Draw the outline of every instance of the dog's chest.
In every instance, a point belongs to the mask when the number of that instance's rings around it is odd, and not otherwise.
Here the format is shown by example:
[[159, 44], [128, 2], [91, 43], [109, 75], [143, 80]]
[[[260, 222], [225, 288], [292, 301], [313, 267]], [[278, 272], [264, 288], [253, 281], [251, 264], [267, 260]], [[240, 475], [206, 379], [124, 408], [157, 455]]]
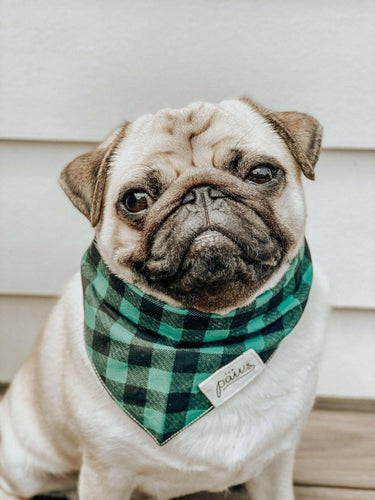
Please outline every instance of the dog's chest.
[[[113, 470], [118, 469], [119, 479], [123, 470], [132, 470], [138, 487], [146, 492], [163, 497], [179, 496], [192, 491], [192, 487], [197, 490], [222, 490], [231, 485], [245, 481], [252, 475], [260, 471], [268, 453], [272, 448], [271, 427], [276, 425], [276, 416], [269, 415], [262, 421], [261, 415], [251, 410], [250, 405], [237, 401], [238, 406], [229, 404], [214, 410], [186, 429], [161, 448], [143, 430], [128, 423], [125, 427], [119, 426], [110, 430], [104, 428], [100, 430], [102, 444], [98, 444], [97, 450], [106, 460]], [[127, 438], [121, 446], [121, 438], [125, 433]], [[271, 438], [268, 444], [267, 433]], [[129, 429], [133, 435], [129, 437]]]
[[220, 407], [216, 408], [180, 433], [164, 446], [159, 446], [136, 424], [132, 421], [111, 401], [110, 413], [105, 410], [106, 414], [102, 421], [107, 423], [96, 430], [101, 439], [96, 442], [97, 452], [114, 468], [118, 468], [119, 478], [123, 469], [132, 471], [137, 480], [137, 485], [147, 492], [167, 497], [178, 496], [192, 491], [192, 482], [196, 489], [222, 490], [231, 485], [240, 483], [259, 473], [265, 462], [281, 449], [292, 445], [295, 434], [291, 430], [313, 388], [313, 379], [309, 382], [308, 370], [300, 373], [300, 377], [306, 384], [304, 388], [291, 394], [285, 381], [287, 377], [283, 373], [275, 374], [271, 368], [264, 376], [254, 381]]

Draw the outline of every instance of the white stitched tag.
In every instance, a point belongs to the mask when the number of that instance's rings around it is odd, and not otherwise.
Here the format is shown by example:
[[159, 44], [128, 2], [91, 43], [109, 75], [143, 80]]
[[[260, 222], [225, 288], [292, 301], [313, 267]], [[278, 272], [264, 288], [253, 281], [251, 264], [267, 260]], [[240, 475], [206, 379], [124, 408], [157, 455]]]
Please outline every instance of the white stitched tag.
[[218, 370], [198, 385], [199, 388], [215, 407], [220, 405], [240, 391], [258, 375], [264, 369], [265, 365], [257, 353], [252, 348]]

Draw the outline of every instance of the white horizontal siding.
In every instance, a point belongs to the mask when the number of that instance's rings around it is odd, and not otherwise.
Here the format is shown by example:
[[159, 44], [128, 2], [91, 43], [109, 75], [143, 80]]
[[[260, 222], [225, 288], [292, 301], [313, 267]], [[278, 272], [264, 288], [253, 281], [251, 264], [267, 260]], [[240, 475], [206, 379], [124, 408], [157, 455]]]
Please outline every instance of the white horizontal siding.
[[[59, 174], [63, 167], [77, 155], [91, 149], [94, 145], [86, 144], [0, 141], [0, 234], [5, 236], [0, 245], [0, 294], [21, 294], [56, 295], [60, 293], [64, 284], [78, 268], [81, 256], [93, 237], [93, 231], [89, 223], [70, 203], [57, 184]], [[332, 289], [332, 304], [341, 307], [375, 307], [375, 233], [374, 229], [375, 211], [375, 152], [363, 151], [323, 151], [317, 170], [317, 181], [306, 183], [308, 210], [308, 238], [314, 257], [324, 268], [331, 281]]]
[[30, 353], [37, 335], [42, 328], [57, 298], [49, 297], [43, 297], [22, 296], [16, 297], [0, 295], [0, 382], [10, 381], [17, 369]]
[[305, 181], [308, 212], [307, 237], [311, 245], [313, 256], [323, 268], [330, 281], [332, 305], [340, 307], [375, 308], [375, 151], [323, 151], [317, 169], [316, 182]]
[[81, 214], [74, 209], [58, 185], [58, 176], [63, 167], [83, 151], [91, 150], [92, 145], [81, 144], [17, 143], [5, 143], [0, 141], [0, 277], [0, 293], [9, 293], [47, 295], [56, 295], [60, 293], [65, 283], [74, 272], [78, 270], [81, 257], [93, 238], [93, 232], [89, 223]]
[[32, 342], [64, 284], [79, 267], [80, 258], [94, 235], [89, 223], [74, 209], [57, 185], [58, 174], [71, 159], [89, 150], [119, 123], [166, 106], [179, 107], [195, 100], [217, 101], [224, 98], [248, 95], [273, 109], [306, 111], [317, 117], [325, 127], [324, 150], [317, 168], [317, 182], [305, 182], [309, 216], [307, 232], [314, 259], [322, 265], [331, 280], [333, 309], [328, 326], [328, 340], [322, 364], [318, 392], [322, 395], [375, 398], [375, 222], [375, 2], [371, 0], [319, 0], [302, 2], [298, 0], [192, 0], [188, 2], [169, 0], [112, 0], [106, 3], [98, 1], [1, 0], [0, 5], [0, 139], [0, 144], [0, 379], [9, 379], [30, 350]]
[[1, 27], [0, 136], [10, 138], [98, 141], [111, 129], [126, 119], [131, 120], [140, 114], [167, 106], [178, 107], [196, 100], [214, 101], [246, 94], [275, 109], [308, 111], [314, 115], [325, 125], [324, 146], [339, 148], [375, 148], [375, 2], [371, 0], [316, 0], [312, 1], [288, 0], [193, 0], [185, 3], [172, 0], [112, 0], [108, 2], [96, 1], [2, 0], [0, 16]]
[[333, 309], [328, 320], [326, 343], [320, 368], [320, 374], [317, 391], [319, 395], [325, 396], [369, 398], [375, 399], [375, 310], [353, 310]]
[[[375, 322], [375, 311], [351, 310], [335, 310], [331, 312], [327, 327], [327, 340], [320, 369], [320, 376], [318, 386], [318, 395], [367, 398], [375, 398], [375, 365], [374, 361], [375, 345], [375, 336], [373, 330]], [[18, 367], [30, 352], [35, 338], [43, 326], [50, 311], [57, 299], [50, 297], [0, 296], [0, 381], [10, 380]]]

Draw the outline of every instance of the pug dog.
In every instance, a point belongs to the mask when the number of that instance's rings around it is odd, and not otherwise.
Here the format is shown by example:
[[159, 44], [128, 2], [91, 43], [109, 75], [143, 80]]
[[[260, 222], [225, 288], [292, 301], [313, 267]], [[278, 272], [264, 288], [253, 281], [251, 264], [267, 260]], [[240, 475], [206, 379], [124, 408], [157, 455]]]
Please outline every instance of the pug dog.
[[[109, 280], [148, 300], [174, 314], [190, 314], [217, 321], [251, 309], [258, 299], [277, 287], [303, 248], [306, 214], [301, 175], [313, 180], [321, 144], [322, 128], [312, 116], [297, 112], [273, 112], [245, 98], [213, 104], [200, 102], [178, 110], [166, 109], [121, 126], [93, 151], [78, 157], [62, 171], [60, 184], [74, 205], [88, 218], [95, 230], [95, 256], [108, 271]], [[244, 482], [253, 500], [293, 500], [293, 458], [303, 424], [313, 404], [326, 312], [324, 283], [316, 266], [306, 308], [291, 332], [278, 342], [270, 357], [260, 361], [256, 354], [240, 368], [224, 365], [223, 384], [216, 382], [216, 399], [248, 371], [251, 381], [240, 387], [224, 402], [211, 408], [160, 444], [106, 389], [85, 348], [84, 282], [78, 272], [55, 307], [29, 358], [19, 369], [0, 406], [0, 499], [22, 499], [57, 490], [77, 489], [80, 500], [126, 500], [137, 492], [162, 500], [202, 491], [220, 492]], [[152, 342], [159, 342], [157, 331]], [[134, 364], [142, 362], [135, 356]]]

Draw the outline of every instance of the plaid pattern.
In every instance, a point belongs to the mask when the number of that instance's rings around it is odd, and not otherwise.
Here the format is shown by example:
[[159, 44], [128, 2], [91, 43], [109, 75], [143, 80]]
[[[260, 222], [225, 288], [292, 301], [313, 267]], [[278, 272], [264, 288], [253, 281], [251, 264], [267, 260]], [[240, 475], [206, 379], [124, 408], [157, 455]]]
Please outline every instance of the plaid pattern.
[[212, 409], [212, 405], [197, 386], [200, 382], [247, 350], [254, 349], [266, 363], [282, 339], [291, 331], [301, 317], [307, 301], [312, 280], [312, 264], [307, 244], [303, 246], [284, 276], [274, 288], [265, 292], [247, 307], [241, 308], [224, 315], [202, 313], [192, 309], [174, 308], [146, 294], [131, 284], [125, 283], [112, 274], [102, 259], [94, 241], [82, 259], [82, 279], [84, 295], [85, 337], [87, 353], [100, 380], [113, 399], [127, 414], [147, 431], [161, 446], [178, 432]]

